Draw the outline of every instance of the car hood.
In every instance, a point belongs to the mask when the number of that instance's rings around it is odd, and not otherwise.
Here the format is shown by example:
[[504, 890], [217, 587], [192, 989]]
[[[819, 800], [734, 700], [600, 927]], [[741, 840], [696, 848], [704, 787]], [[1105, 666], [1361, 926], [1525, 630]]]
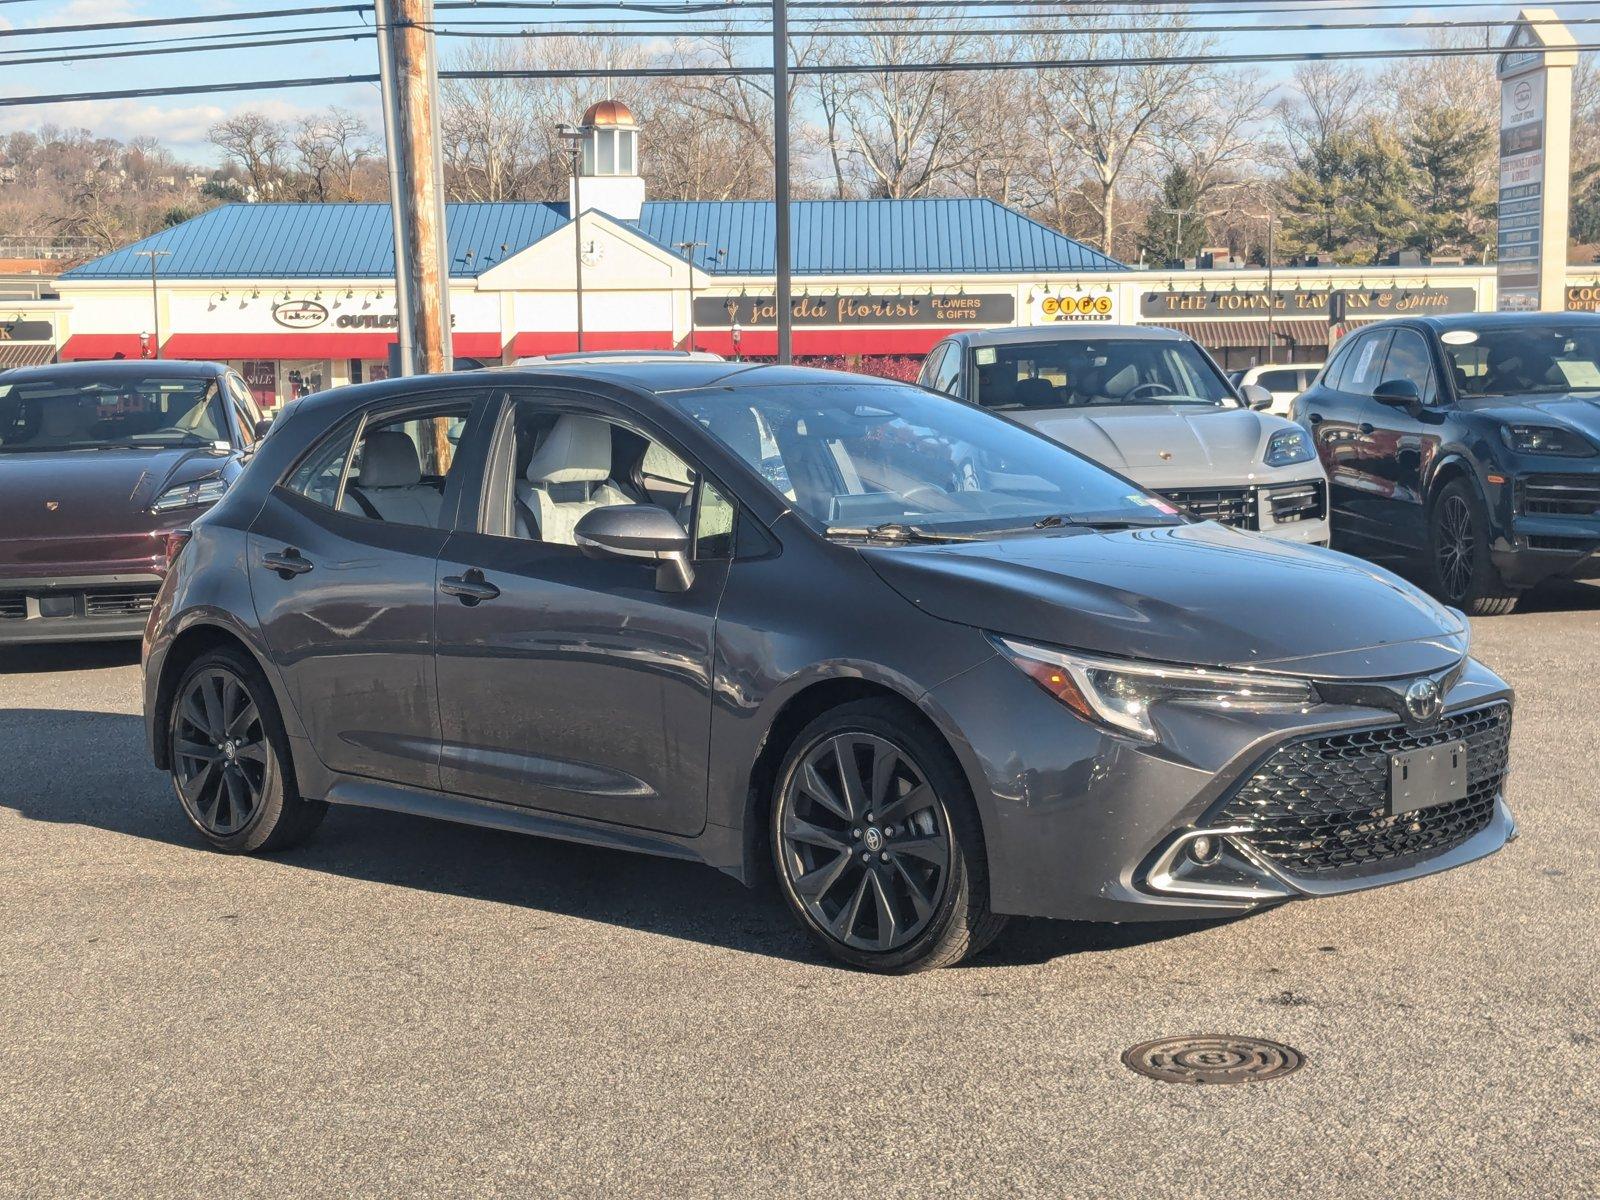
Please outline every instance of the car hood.
[[1511, 423], [1519, 422], [1526, 423], [1540, 422], [1573, 428], [1600, 446], [1600, 397], [1568, 395], [1532, 395], [1524, 397], [1500, 397], [1484, 398], [1471, 406], [1475, 412]]
[[1247, 480], [1265, 468], [1262, 461], [1270, 434], [1294, 426], [1285, 419], [1248, 409], [1200, 408], [1190, 406], [1132, 405], [1071, 409], [1051, 409], [1008, 413], [1012, 418], [1114, 470], [1151, 485], [1188, 482], [1222, 483]]
[[148, 507], [167, 488], [217, 473], [229, 456], [210, 447], [168, 447], [0, 454], [0, 509], [7, 517], [0, 539], [50, 538], [146, 531], [157, 524]]
[[1259, 670], [1329, 679], [1389, 678], [1446, 669], [1465, 654], [1469, 635], [1463, 618], [1389, 572], [1340, 553], [1242, 534], [1211, 522], [1113, 532], [1069, 530], [1056, 535], [927, 546], [866, 548], [860, 552], [891, 588], [934, 617], [1026, 639], [1108, 655], [1190, 665]]

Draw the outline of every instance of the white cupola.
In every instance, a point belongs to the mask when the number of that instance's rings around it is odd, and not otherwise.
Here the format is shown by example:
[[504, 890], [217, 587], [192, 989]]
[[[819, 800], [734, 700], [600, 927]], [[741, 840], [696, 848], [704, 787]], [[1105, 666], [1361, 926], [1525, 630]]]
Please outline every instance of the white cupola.
[[580, 127], [582, 138], [578, 177], [570, 185], [569, 205], [602, 211], [618, 219], [633, 221], [640, 217], [645, 197], [645, 185], [638, 168], [638, 125], [630, 109], [620, 101], [608, 99], [594, 104], [584, 113]]

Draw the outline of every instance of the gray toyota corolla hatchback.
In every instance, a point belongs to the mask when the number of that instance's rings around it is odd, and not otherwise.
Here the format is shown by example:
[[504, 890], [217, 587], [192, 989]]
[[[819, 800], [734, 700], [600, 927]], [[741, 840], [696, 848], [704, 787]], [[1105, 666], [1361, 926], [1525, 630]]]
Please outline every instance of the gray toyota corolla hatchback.
[[1181, 517], [1162, 499], [1007, 419], [909, 385], [813, 370], [701, 361], [526, 368], [391, 381], [309, 396], [290, 411], [176, 555], [146, 633], [145, 704], [151, 746], [191, 823], [220, 850], [278, 850], [309, 834], [332, 803], [375, 807], [702, 861], [749, 882], [771, 865], [794, 915], [825, 950], [856, 966], [899, 972], [951, 963], [988, 943], [1009, 913], [1111, 921], [1210, 917], [1405, 880], [1491, 854], [1514, 830], [1502, 797], [1513, 698], [1505, 683], [1469, 657], [1464, 618], [1383, 570], [1320, 548], [1273, 542]]

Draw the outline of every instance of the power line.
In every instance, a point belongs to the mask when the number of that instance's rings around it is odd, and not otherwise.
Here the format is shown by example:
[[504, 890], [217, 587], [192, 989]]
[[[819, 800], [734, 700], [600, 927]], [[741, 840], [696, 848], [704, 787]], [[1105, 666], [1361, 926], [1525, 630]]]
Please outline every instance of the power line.
[[8, 38], [66, 33], [103, 32], [127, 29], [164, 27], [257, 20], [275, 20], [290, 17], [347, 13], [366, 13], [371, 9], [368, 4], [347, 4], [203, 15], [131, 19], [127, 20], [0, 29], [0, 37]]
[[368, 40], [376, 35], [370, 30], [353, 30], [349, 32], [322, 36], [310, 36], [230, 42], [222, 44], [173, 46], [139, 49], [103, 50], [99, 53], [55, 55], [43, 57], [0, 59], [0, 66], [20, 66], [74, 63], [109, 59], [209, 52], [250, 48], [264, 48], [345, 41]]

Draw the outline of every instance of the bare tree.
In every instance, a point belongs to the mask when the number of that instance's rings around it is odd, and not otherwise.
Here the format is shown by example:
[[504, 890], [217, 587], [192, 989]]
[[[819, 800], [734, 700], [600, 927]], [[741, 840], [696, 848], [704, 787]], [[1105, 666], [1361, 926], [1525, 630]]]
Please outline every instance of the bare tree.
[[210, 128], [209, 140], [243, 171], [254, 199], [268, 199], [280, 190], [284, 176], [282, 160], [286, 146], [286, 139], [281, 125], [260, 112], [242, 111]]
[[1052, 150], [1062, 146], [1081, 158], [1089, 186], [1078, 191], [1098, 217], [1100, 247], [1109, 254], [1115, 254], [1118, 193], [1130, 167], [1158, 136], [1176, 136], [1178, 131], [1197, 122], [1223, 85], [1224, 76], [1188, 62], [1139, 61], [1204, 55], [1212, 41], [1186, 32], [1182, 18], [1171, 19], [1159, 27], [1136, 33], [1103, 31], [1107, 18], [1091, 17], [1038, 46], [1039, 57], [1108, 61], [1131, 60], [1129, 65], [1104, 65], [1038, 73], [1033, 96], [1033, 115]]
[[301, 191], [305, 198], [318, 201], [359, 199], [359, 176], [363, 165], [375, 157], [376, 151], [371, 131], [364, 120], [350, 111], [337, 107], [331, 107], [323, 113], [305, 118], [298, 125], [293, 138]]
[[1291, 95], [1280, 102], [1278, 113], [1281, 130], [1290, 154], [1297, 157], [1322, 152], [1333, 139], [1356, 128], [1369, 110], [1370, 81], [1358, 67], [1348, 64], [1317, 62], [1300, 65], [1294, 70]]

